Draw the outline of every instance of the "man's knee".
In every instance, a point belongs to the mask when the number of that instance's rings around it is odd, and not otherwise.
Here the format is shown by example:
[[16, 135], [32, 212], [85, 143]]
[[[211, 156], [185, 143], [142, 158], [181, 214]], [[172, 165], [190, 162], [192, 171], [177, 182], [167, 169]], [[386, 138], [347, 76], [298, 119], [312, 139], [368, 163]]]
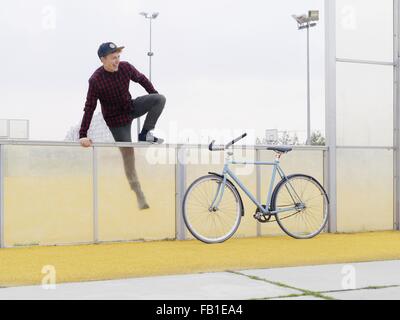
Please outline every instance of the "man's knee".
[[166, 97], [164, 95], [160, 94], [159, 95], [161, 100], [164, 105], [166, 102]]
[[160, 94], [156, 94], [155, 96], [156, 100], [156, 104], [162, 107], [164, 107], [164, 106], [166, 102], [166, 97], [164, 95]]

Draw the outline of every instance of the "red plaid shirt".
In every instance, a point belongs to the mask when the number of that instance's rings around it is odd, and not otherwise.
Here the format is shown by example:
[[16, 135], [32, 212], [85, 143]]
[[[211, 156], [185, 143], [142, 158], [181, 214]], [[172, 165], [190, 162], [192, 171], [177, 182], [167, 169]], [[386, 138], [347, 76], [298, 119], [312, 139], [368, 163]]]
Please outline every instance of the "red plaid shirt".
[[108, 72], [102, 66], [97, 69], [89, 79], [89, 87], [85, 104], [83, 117], [79, 134], [79, 138], [87, 137], [87, 133], [95, 110], [97, 105], [98, 98], [101, 104], [101, 110], [106, 124], [110, 127], [114, 127], [123, 126], [131, 122], [133, 118], [130, 113], [130, 105], [132, 98], [129, 89], [130, 80], [138, 83], [149, 93], [158, 93], [154, 88], [151, 82], [133, 66], [127, 62], [121, 61], [117, 72]]

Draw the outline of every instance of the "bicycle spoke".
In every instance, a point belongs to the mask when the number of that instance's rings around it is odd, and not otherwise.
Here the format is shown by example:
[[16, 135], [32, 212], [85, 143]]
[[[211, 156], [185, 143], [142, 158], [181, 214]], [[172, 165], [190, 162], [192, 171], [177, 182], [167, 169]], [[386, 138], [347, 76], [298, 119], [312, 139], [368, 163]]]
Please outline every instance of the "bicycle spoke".
[[[208, 204], [208, 201], [205, 201], [200, 198], [195, 192], [192, 196], [196, 199], [198, 203], [200, 203], [202, 207], [206, 208], [210, 208], [208, 207], [212, 204]], [[205, 203], [208, 205], [203, 204]]]

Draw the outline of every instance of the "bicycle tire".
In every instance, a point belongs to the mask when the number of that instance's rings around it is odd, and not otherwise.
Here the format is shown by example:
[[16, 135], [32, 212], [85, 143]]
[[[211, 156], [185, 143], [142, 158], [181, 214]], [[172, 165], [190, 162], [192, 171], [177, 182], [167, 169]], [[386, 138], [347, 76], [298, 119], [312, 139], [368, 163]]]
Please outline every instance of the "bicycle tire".
[[[316, 179], [311, 176], [303, 174], [292, 174], [281, 180], [274, 189], [271, 202], [271, 208], [274, 212], [278, 207], [282, 207], [286, 205], [276, 203], [279, 201], [283, 202], [284, 197], [283, 195], [285, 191], [282, 191], [286, 185], [288, 191], [288, 186], [294, 189], [293, 186], [295, 179], [306, 181], [312, 184], [321, 193], [322, 205], [319, 202], [318, 208], [313, 209], [315, 214], [313, 215], [318, 215], [321, 206], [323, 208], [322, 219], [316, 228], [311, 232], [307, 233], [303, 231], [311, 224], [305, 222], [307, 218], [311, 217], [311, 206], [306, 204], [306, 208], [295, 213], [277, 213], [275, 217], [277, 222], [282, 230], [288, 235], [297, 239], [309, 239], [314, 237], [320, 233], [325, 228], [329, 218], [329, 199], [327, 194], [323, 187]], [[304, 224], [303, 226], [299, 227], [299, 231], [292, 230], [294, 222], [290, 224], [287, 220], [293, 216], [300, 219], [298, 213], [301, 213]], [[317, 221], [315, 216], [313, 216], [314, 221]], [[303, 196], [304, 198], [304, 193], [306, 189], [303, 189]], [[291, 192], [286, 191], [287, 195]], [[305, 187], [308, 188], [310, 184]], [[306, 210], [308, 211], [306, 215]], [[317, 205], [313, 206], [317, 207]], [[291, 200], [284, 200], [287, 201]]]
[[[186, 227], [195, 238], [205, 243], [211, 244], [216, 243], [220, 243], [225, 241], [232, 237], [239, 227], [243, 210], [241, 199], [239, 193], [231, 182], [227, 180], [226, 183], [223, 198], [226, 198], [229, 202], [229, 196], [235, 200], [235, 212], [232, 211], [232, 216], [234, 216], [234, 220], [228, 228], [226, 232], [223, 232], [219, 235], [211, 236], [204, 234], [208, 231], [202, 226], [195, 226], [192, 217], [193, 212], [189, 212], [189, 206], [190, 201], [195, 198], [193, 192], [203, 183], [209, 182], [216, 183], [222, 183], [223, 179], [222, 177], [215, 175], [205, 175], [197, 179], [190, 185], [185, 194], [182, 205], [182, 209], [183, 217]], [[206, 210], [207, 206], [210, 206], [215, 194], [216, 193], [211, 192], [206, 195], [209, 196], [206, 203], [201, 204], [204, 208], [201, 214], [205, 213], [204, 217], [208, 221], [212, 219], [215, 224], [215, 229], [217, 228], [216, 223], [216, 219], [217, 213]], [[196, 212], [197, 218], [200, 216], [200, 212]], [[221, 209], [216, 212], [225, 213]], [[222, 222], [222, 215], [218, 221]], [[230, 192], [227, 197], [226, 192]], [[211, 218], [212, 214], [215, 216]], [[203, 197], [205, 197], [203, 192]]]

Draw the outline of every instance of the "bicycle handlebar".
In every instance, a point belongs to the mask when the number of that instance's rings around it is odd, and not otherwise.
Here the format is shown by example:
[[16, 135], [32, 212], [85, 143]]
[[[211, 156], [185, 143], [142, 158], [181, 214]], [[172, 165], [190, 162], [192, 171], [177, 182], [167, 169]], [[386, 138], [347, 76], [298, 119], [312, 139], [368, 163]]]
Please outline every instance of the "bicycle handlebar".
[[227, 144], [223, 147], [214, 147], [215, 140], [212, 140], [212, 141], [209, 146], [209, 150], [212, 151], [223, 151], [231, 146], [248, 135], [247, 134], [246, 132], [239, 137], [233, 140]]
[[229, 148], [229, 147], [237, 142], [247, 136], [247, 133], [245, 133], [243, 134], [239, 137], [233, 140], [226, 145], [225, 148]]
[[209, 146], [209, 150], [212, 151], [222, 151], [226, 149], [223, 147], [214, 147], [213, 144], [215, 143], [215, 139], [214, 141], [213, 139]]

